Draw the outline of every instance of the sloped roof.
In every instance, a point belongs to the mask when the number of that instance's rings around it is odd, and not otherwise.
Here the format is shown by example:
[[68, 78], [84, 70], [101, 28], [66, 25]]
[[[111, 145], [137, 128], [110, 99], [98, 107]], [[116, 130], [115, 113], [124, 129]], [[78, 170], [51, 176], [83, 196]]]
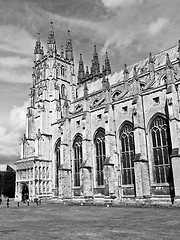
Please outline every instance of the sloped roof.
[[[168, 52], [169, 56], [169, 57], [171, 61], [173, 61], [177, 59], [177, 56], [178, 46], [176, 45], [172, 47], [154, 55], [152, 55], [152, 57], [154, 61], [154, 65], [155, 69], [161, 66], [165, 65], [166, 61], [166, 56]], [[127, 66], [127, 67], [129, 74], [129, 78], [132, 78], [133, 76], [134, 67], [136, 66], [137, 72], [139, 74], [140, 74], [141, 69], [148, 69], [148, 66], [149, 58], [147, 58], [137, 63]], [[124, 73], [123, 75], [124, 70], [123, 69], [118, 72], [116, 72], [108, 76], [109, 82], [111, 86], [117, 83], [118, 82], [122, 82], [124, 79]], [[97, 91], [102, 89], [102, 78], [97, 79], [97, 80], [87, 83], [88, 90], [88, 94], [90, 94]], [[83, 97], [83, 92], [84, 86], [82, 85], [78, 90], [78, 97]]]
[[15, 170], [12, 165], [4, 164], [0, 164], [0, 172], [5, 172], [11, 170], [11, 171], [15, 171]]

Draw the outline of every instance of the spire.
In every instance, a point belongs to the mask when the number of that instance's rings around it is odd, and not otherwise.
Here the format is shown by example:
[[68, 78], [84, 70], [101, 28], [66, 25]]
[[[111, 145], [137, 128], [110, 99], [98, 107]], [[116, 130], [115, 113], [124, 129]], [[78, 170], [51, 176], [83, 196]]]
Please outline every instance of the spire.
[[169, 57], [169, 55], [167, 52], [166, 57], [166, 79], [167, 89], [167, 93], [171, 93], [173, 90], [171, 85], [174, 84], [175, 84], [174, 70], [173, 67], [172, 63]]
[[106, 71], [104, 65], [102, 65], [102, 69], [103, 79], [105, 77], [106, 73]]
[[106, 51], [105, 65], [105, 69], [106, 75], [112, 74], [111, 73], [111, 69], [110, 62], [108, 57], [108, 53]]
[[124, 71], [123, 72], [124, 76], [124, 80], [127, 80], [129, 78], [129, 74], [128, 69], [126, 64], [124, 64]]
[[171, 69], [172, 68], [172, 64], [170, 58], [169, 59], [169, 54], [167, 52], [166, 57], [166, 68], [170, 68]]
[[66, 56], [65, 56], [67, 60], [72, 61], [74, 60], [73, 55], [72, 41], [70, 35], [70, 30], [68, 30], [68, 37], [66, 43], [66, 47], [65, 52]]
[[89, 69], [87, 65], [86, 68], [86, 72], [85, 77], [88, 78], [89, 76]]
[[149, 54], [149, 59], [148, 64], [149, 62], [149, 67], [150, 79], [154, 81], [155, 77], [155, 73], [154, 58], [152, 56], [151, 51]]
[[61, 47], [61, 53], [60, 54], [61, 58], [64, 58], [64, 49], [62, 44]]
[[53, 52], [56, 53], [56, 44], [54, 32], [53, 27], [53, 22], [51, 22], [51, 31], [49, 32], [47, 46], [48, 44], [48, 51], [49, 55], [53, 55]]
[[136, 66], [134, 66], [133, 73], [133, 78], [136, 80], [138, 80], [138, 76]]
[[140, 85], [140, 83], [137, 71], [136, 66], [134, 66], [133, 79], [133, 93], [134, 97], [133, 100], [133, 104], [136, 103], [137, 99], [136, 96], [141, 94]]
[[83, 89], [84, 93], [84, 97], [87, 101], [88, 95], [88, 89], [86, 81], [85, 80], [84, 87], [84, 91]]
[[100, 67], [98, 55], [96, 48], [96, 45], [94, 45], [94, 50], [92, 64], [91, 70], [91, 74], [96, 75], [98, 75], [100, 72]]
[[78, 73], [78, 83], [80, 83], [84, 77], [85, 75], [84, 70], [84, 66], [82, 58], [82, 54], [80, 54], [79, 66]]
[[40, 60], [43, 55], [43, 47], [41, 47], [40, 34], [38, 31], [37, 35], [37, 39], [34, 51], [35, 57], [35, 61], [36, 61]]
[[149, 63], [154, 63], [154, 60], [152, 56], [152, 53], [150, 51], [149, 56]]
[[102, 84], [102, 88], [105, 90], [110, 91], [110, 86], [109, 79], [104, 76], [103, 75]]

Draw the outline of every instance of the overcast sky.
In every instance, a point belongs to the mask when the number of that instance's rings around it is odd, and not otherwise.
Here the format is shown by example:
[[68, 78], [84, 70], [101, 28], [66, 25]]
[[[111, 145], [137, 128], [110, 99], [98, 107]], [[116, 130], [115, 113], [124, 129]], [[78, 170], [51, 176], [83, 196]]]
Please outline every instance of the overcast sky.
[[111, 61], [112, 71], [119, 71], [125, 63], [130, 64], [134, 63], [148, 56], [149, 52], [156, 53], [177, 44], [180, 37], [180, 0], [26, 0], [0, 0], [0, 115], [0, 163], [13, 163], [19, 158], [20, 148], [20, 140], [25, 130], [25, 110], [27, 103], [31, 78], [33, 62], [33, 54], [37, 33], [41, 32], [41, 39], [45, 49], [51, 20], [53, 22], [57, 45], [58, 49], [65, 42], [67, 35], [67, 30], [70, 29], [73, 42], [76, 65], [78, 62], [80, 53], [83, 53], [84, 65], [90, 65], [93, 51], [93, 45], [96, 44], [101, 63], [104, 63], [104, 55], [107, 50]]

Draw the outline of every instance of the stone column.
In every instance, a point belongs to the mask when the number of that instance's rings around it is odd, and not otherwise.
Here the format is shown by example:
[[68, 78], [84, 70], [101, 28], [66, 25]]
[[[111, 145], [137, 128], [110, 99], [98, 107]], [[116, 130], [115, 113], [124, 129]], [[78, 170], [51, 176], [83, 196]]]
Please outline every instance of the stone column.
[[149, 170], [149, 166], [147, 156], [147, 144], [146, 140], [145, 123], [143, 104], [143, 96], [141, 96], [140, 84], [139, 79], [137, 75], [136, 69], [134, 69], [133, 84], [133, 88], [134, 94], [132, 103], [133, 107], [133, 113], [134, 133], [135, 155], [134, 163], [135, 179], [135, 185], [136, 197], [139, 198], [150, 196], [150, 187]]
[[63, 131], [63, 132], [61, 140], [61, 161], [60, 172], [59, 172], [61, 176], [61, 183], [59, 187], [59, 190], [63, 198], [70, 198], [71, 196], [71, 174], [69, 173], [71, 170], [70, 151], [70, 122], [69, 117], [66, 117], [65, 120], [63, 127], [62, 125]]
[[83, 161], [81, 165], [82, 173], [82, 191], [84, 196], [87, 197], [91, 197], [93, 196], [92, 175], [92, 150], [90, 136], [90, 114], [89, 112], [85, 112], [83, 113], [82, 122], [82, 128], [83, 138], [82, 142], [83, 156]]
[[104, 113], [105, 114], [104, 118], [105, 124], [105, 140], [106, 154], [106, 158], [105, 160], [103, 169], [104, 169], [105, 192], [105, 195], [109, 196], [110, 195], [118, 195], [118, 176], [116, 171], [115, 170], [115, 166], [118, 166], [118, 160], [116, 152], [117, 152], [116, 145], [116, 141], [114, 127], [114, 115], [112, 107], [112, 105], [108, 103], [107, 102]]

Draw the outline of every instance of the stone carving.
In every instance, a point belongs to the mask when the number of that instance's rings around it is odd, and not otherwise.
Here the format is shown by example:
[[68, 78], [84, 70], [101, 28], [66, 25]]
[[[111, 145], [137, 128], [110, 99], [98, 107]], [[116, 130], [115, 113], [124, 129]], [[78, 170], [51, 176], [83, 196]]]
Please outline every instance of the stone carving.
[[75, 106], [75, 112], [77, 113], [82, 111], [83, 109], [83, 108], [82, 104], [77, 104], [79, 105]]
[[105, 98], [103, 97], [99, 98], [101, 97], [95, 99], [95, 101], [94, 99], [90, 105], [90, 107], [91, 109], [98, 106], [102, 105], [105, 101]]

